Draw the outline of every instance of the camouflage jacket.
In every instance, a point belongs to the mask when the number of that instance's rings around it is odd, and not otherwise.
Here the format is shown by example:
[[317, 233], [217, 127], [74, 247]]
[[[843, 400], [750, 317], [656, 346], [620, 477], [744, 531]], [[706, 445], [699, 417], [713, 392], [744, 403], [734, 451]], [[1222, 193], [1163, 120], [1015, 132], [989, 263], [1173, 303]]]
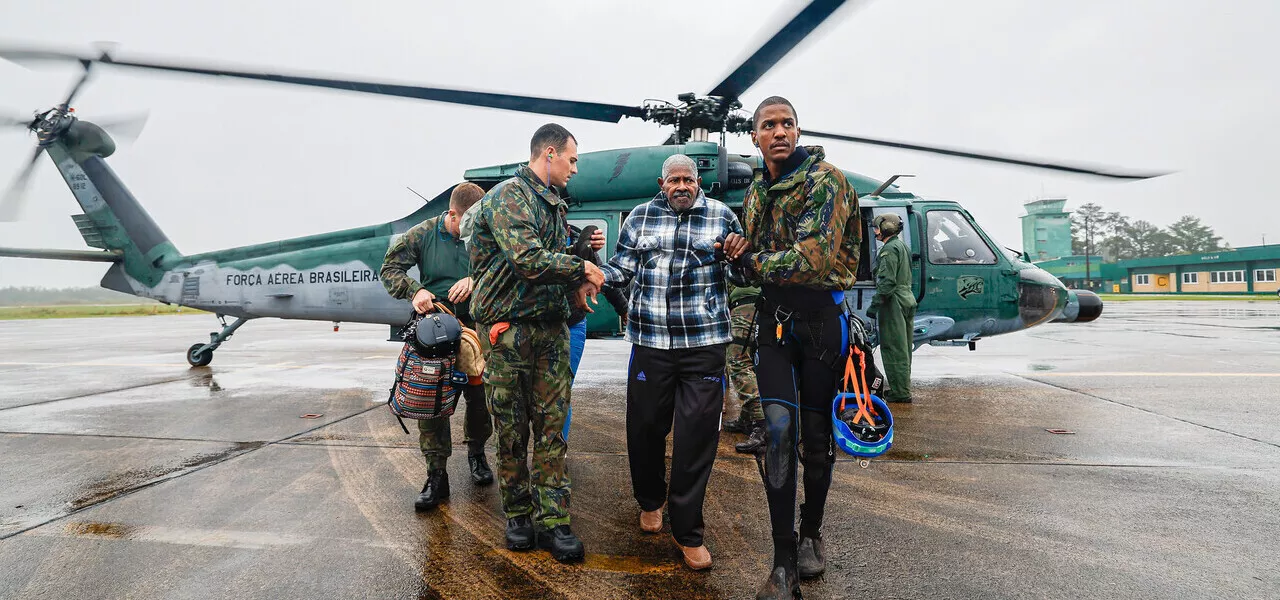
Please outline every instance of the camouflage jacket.
[[471, 309], [477, 322], [486, 325], [506, 321], [565, 321], [569, 314], [569, 291], [585, 279], [584, 260], [568, 253], [567, 205], [555, 192], [543, 184], [527, 165], [522, 165], [513, 177], [497, 185], [480, 200], [481, 208], [475, 219], [470, 244], [471, 272], [476, 275]]
[[861, 239], [861, 218], [857, 195], [841, 170], [823, 160], [825, 155], [821, 146], [804, 147], [810, 155], [796, 169], [775, 182], [768, 182], [763, 174], [757, 174], [744, 199], [744, 227], [751, 248], [742, 261], [747, 279], [752, 283], [804, 287], [817, 290], [850, 290], [855, 285]]

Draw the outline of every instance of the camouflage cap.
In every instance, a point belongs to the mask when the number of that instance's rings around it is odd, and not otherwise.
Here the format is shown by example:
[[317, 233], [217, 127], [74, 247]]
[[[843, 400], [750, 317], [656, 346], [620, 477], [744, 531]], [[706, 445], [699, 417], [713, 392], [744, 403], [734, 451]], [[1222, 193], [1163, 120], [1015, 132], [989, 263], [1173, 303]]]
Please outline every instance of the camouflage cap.
[[902, 227], [901, 218], [896, 213], [885, 213], [875, 217], [873, 221], [874, 227], [878, 228], [887, 233], [891, 233], [901, 231]]

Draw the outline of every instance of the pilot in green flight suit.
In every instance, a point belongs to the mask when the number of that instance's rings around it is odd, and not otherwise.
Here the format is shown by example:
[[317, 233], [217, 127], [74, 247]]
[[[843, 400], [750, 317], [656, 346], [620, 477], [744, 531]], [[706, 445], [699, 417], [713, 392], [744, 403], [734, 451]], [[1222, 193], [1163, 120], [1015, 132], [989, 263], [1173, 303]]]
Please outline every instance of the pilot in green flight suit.
[[875, 273], [876, 291], [867, 309], [867, 317], [878, 318], [879, 343], [889, 386], [885, 401], [911, 403], [910, 382], [913, 322], [917, 305], [911, 286], [911, 265], [909, 248], [901, 239], [902, 224], [899, 215], [890, 213], [877, 216], [874, 221], [876, 237], [884, 243], [879, 252]]

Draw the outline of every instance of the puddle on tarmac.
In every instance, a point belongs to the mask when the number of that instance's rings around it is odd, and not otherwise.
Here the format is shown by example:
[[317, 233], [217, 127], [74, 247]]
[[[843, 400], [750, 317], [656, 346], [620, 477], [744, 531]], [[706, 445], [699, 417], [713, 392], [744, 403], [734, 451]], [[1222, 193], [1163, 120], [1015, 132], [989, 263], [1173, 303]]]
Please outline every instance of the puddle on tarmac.
[[68, 535], [102, 537], [116, 539], [126, 538], [134, 529], [134, 527], [118, 523], [82, 522], [73, 522], [67, 524], [64, 530]]

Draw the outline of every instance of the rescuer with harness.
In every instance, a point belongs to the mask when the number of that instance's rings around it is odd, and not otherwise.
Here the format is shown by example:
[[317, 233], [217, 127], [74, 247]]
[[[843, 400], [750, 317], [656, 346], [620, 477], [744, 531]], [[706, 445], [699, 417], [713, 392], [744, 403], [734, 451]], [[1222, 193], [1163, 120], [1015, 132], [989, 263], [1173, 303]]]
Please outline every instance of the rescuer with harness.
[[[824, 161], [823, 148], [796, 146], [800, 131], [795, 110], [788, 100], [776, 96], [765, 99], [753, 114], [752, 139], [762, 154], [766, 169], [756, 175], [744, 199], [744, 224], [750, 248], [740, 263], [747, 279], [763, 288], [757, 314], [757, 378], [766, 424], [766, 446], [758, 456], [769, 507], [774, 548], [774, 566], [757, 593], [757, 599], [792, 598], [799, 596], [798, 578], [819, 576], [826, 568], [821, 528], [835, 458], [831, 404], [847, 366], [850, 327], [842, 307], [844, 291], [853, 288], [856, 280], [861, 222], [857, 196], [841, 170]], [[800, 508], [799, 537], [795, 530], [797, 467], [803, 461], [804, 504]], [[800, 458], [796, 455], [798, 442], [803, 446]]]

